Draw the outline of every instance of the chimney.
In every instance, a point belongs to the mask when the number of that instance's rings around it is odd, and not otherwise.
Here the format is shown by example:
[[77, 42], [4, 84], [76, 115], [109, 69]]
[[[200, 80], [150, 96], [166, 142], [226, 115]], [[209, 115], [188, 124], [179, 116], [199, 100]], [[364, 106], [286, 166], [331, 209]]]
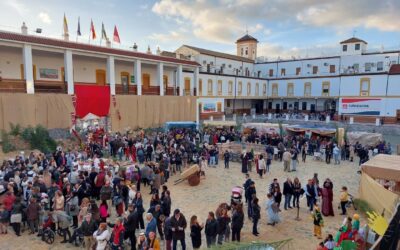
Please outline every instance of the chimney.
[[157, 48], [156, 54], [157, 52], [157, 55], [161, 55], [161, 51], [159, 45]]
[[21, 27], [21, 33], [24, 35], [28, 35], [28, 29], [25, 23], [24, 21]]
[[151, 46], [148, 46], [147, 53], [148, 54], [152, 54], [150, 47]]
[[68, 33], [64, 33], [64, 39], [65, 41], [69, 41], [69, 34]]
[[138, 48], [137, 44], [135, 42], [133, 46], [133, 51], [137, 52]]
[[107, 39], [106, 42], [106, 47], [111, 48], [111, 43], [109, 39]]

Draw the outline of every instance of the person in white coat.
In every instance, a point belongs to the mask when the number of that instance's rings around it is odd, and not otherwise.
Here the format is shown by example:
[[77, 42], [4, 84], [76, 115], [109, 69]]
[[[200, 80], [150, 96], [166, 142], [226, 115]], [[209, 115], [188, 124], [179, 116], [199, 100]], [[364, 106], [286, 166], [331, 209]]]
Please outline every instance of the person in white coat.
[[264, 158], [263, 155], [260, 154], [258, 158], [258, 173], [260, 177], [260, 178], [264, 178], [262, 177], [263, 175], [266, 171], [266, 163]]
[[97, 243], [96, 248], [96, 250], [104, 250], [106, 247], [111, 235], [110, 234], [107, 228], [107, 224], [105, 223], [100, 223], [98, 230], [95, 231], [93, 235]]

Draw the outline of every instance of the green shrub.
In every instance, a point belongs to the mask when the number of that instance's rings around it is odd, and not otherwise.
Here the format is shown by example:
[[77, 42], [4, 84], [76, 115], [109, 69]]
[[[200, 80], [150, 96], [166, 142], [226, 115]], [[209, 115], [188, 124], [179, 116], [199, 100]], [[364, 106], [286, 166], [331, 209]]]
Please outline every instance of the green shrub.
[[12, 145], [9, 139], [9, 136], [5, 130], [3, 130], [1, 131], [2, 145], [2, 149], [4, 153], [9, 153], [7, 152], [15, 151], [16, 149], [14, 145]]
[[23, 130], [21, 135], [24, 140], [30, 144], [31, 149], [37, 149], [45, 153], [47, 153], [51, 152], [55, 150], [57, 145], [56, 141], [50, 137], [47, 129], [40, 125], [39, 125], [34, 128], [30, 127], [26, 128]]
[[359, 210], [365, 214], [367, 213], [365, 212], [369, 212], [373, 211], [372, 207], [364, 200], [355, 198], [353, 202], [354, 202], [354, 204], [358, 210]]
[[21, 126], [18, 124], [14, 125], [13, 123], [9, 123], [10, 127], [10, 135], [16, 136], [20, 135], [22, 127], [21, 129]]

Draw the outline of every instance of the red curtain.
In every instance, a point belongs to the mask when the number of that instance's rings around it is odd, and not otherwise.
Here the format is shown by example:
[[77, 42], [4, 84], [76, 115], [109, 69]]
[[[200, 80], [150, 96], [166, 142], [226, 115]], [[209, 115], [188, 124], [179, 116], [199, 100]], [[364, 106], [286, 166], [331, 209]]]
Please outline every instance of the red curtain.
[[99, 86], [93, 85], [95, 86], [85, 85], [75, 85], [76, 103], [76, 116], [80, 118], [85, 117], [89, 112], [100, 117], [107, 116], [109, 112], [110, 106], [110, 90], [109, 86]]

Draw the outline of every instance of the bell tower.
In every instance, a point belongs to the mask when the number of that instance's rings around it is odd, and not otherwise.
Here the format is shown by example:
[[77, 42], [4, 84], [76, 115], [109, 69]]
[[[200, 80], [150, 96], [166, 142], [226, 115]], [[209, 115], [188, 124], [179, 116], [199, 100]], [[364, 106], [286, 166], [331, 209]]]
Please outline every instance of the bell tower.
[[245, 35], [237, 40], [236, 42], [237, 46], [237, 56], [239, 56], [244, 57], [249, 59], [254, 60], [257, 58], [257, 46], [258, 40], [250, 35], [248, 34]]

